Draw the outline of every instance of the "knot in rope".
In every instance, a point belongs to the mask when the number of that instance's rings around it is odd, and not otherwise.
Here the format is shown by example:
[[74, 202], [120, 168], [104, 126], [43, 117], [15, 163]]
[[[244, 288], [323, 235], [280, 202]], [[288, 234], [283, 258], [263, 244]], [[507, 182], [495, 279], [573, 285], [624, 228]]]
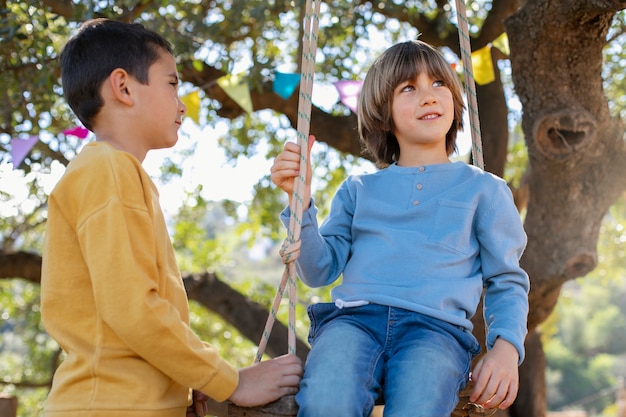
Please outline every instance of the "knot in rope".
[[288, 264], [295, 261], [299, 258], [301, 246], [301, 240], [294, 241], [288, 238], [286, 238], [283, 243], [279, 251], [283, 264]]

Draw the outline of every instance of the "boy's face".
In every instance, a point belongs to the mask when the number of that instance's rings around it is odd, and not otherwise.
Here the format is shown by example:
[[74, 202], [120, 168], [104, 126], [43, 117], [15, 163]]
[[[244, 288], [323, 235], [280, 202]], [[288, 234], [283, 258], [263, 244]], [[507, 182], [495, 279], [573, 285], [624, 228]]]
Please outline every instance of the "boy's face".
[[178, 139], [178, 131], [182, 122], [182, 118], [186, 111], [186, 107], [179, 98], [178, 93], [179, 80], [174, 57], [166, 51], [162, 50], [159, 53], [159, 59], [150, 66], [148, 73], [148, 85], [138, 83], [136, 101], [138, 119], [135, 123], [140, 123], [141, 141], [146, 150], [166, 148], [174, 146]]
[[449, 88], [440, 81], [432, 78], [427, 73], [420, 73], [415, 80], [403, 82], [396, 87], [393, 94], [392, 109], [392, 117], [395, 128], [394, 132], [402, 152], [410, 147], [415, 148], [430, 148], [441, 145], [445, 150], [446, 135], [452, 124], [454, 117], [454, 104], [452, 94]]

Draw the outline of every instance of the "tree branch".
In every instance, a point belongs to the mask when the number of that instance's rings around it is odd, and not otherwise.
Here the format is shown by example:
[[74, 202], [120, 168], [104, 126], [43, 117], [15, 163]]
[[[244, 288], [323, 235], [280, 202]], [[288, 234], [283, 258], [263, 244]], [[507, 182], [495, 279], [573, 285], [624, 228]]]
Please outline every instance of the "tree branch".
[[[235, 327], [246, 337], [257, 344], [261, 339], [266, 320], [269, 314], [269, 308], [251, 300], [218, 279], [215, 273], [188, 274], [184, 279], [184, 283], [189, 299], [198, 302], [210, 310], [218, 314], [226, 321]], [[287, 326], [276, 320], [265, 352], [270, 356], [275, 357], [287, 353], [288, 339], [287, 340], [288, 331]], [[308, 354], [309, 348], [303, 341], [297, 340], [296, 349], [297, 355], [304, 360]]]

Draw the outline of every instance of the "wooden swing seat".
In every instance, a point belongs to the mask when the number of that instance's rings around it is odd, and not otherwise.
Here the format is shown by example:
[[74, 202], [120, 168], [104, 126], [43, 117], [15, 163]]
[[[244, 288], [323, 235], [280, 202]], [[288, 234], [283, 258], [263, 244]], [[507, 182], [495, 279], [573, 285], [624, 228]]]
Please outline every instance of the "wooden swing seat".
[[[228, 417], [295, 417], [298, 411], [298, 407], [295, 401], [295, 396], [291, 395], [283, 397], [276, 401], [266, 405], [257, 407], [239, 407], [229, 402], [228, 409]], [[463, 390], [459, 392], [459, 402], [450, 417], [487, 417], [493, 415], [498, 409], [492, 409], [488, 410], [474, 404], [468, 400], [474, 385], [470, 382]], [[377, 401], [375, 405], [384, 405], [383, 401]]]

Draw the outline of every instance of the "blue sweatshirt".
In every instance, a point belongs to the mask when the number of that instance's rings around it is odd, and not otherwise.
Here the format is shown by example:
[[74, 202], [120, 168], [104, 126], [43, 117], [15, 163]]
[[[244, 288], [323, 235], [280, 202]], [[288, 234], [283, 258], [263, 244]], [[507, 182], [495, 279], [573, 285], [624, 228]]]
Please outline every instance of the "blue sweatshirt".
[[[524, 341], [527, 329], [529, 278], [518, 263], [526, 244], [526, 236], [509, 188], [503, 179], [462, 162], [416, 167], [400, 167], [395, 164], [372, 174], [349, 176], [339, 188], [332, 201], [329, 215], [319, 228], [316, 218], [317, 209], [313, 200], [309, 209], [303, 213], [301, 236], [301, 252], [296, 264], [299, 276], [307, 286], [318, 287], [332, 284], [343, 274], [342, 282], [330, 292], [334, 302], [339, 305], [363, 301], [407, 309], [443, 320], [471, 331], [473, 326], [470, 320], [475, 313], [485, 287], [484, 311], [487, 328], [487, 348], [491, 349], [499, 336], [517, 347], [521, 363], [524, 357]], [[280, 213], [283, 224], [289, 225], [289, 208]]]

